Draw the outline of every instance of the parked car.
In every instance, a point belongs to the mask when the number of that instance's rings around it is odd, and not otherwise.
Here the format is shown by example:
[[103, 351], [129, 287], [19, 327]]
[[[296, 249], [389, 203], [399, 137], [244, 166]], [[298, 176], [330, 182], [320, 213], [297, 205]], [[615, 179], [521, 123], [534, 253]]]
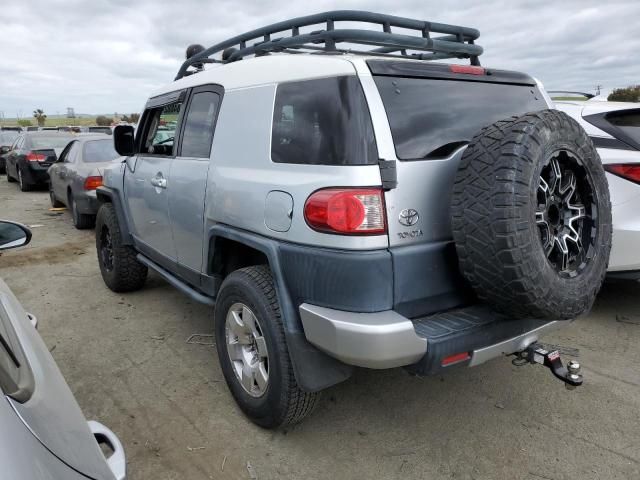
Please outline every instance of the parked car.
[[96, 195], [96, 188], [102, 185], [102, 170], [119, 156], [113, 145], [113, 140], [111, 136], [100, 134], [83, 134], [71, 141], [61, 153], [56, 161], [48, 170], [50, 181], [49, 190], [52, 207], [68, 206], [75, 227], [79, 229], [93, 228], [98, 207]]
[[108, 126], [89, 126], [87, 130], [90, 133], [102, 133], [110, 135], [112, 135], [112, 128]]
[[16, 139], [9, 152], [5, 155], [6, 163], [6, 174], [8, 182], [18, 181], [21, 191], [28, 191], [34, 187], [47, 185], [49, 181], [48, 169], [55, 161], [64, 148], [75, 136], [68, 133], [45, 131], [47, 132], [24, 132]]
[[640, 203], [640, 104], [621, 102], [611, 102], [594, 97], [584, 101], [555, 101], [556, 108], [566, 113], [576, 120], [586, 130], [596, 147], [604, 165], [611, 195], [613, 223], [613, 242], [608, 272], [610, 277], [640, 280], [640, 211], [637, 207]]
[[[99, 267], [105, 284], [116, 293], [142, 289], [149, 267], [194, 300], [214, 307], [214, 329], [219, 362], [229, 389], [243, 412], [258, 425], [269, 428], [299, 421], [311, 412], [321, 390], [350, 377], [355, 367], [382, 369], [402, 366], [415, 375], [442, 374], [507, 354], [516, 354], [521, 362], [542, 363], [571, 388], [583, 383], [576, 364], [563, 366], [559, 353], [542, 347], [536, 340], [590, 309], [604, 277], [611, 243], [610, 208], [606, 177], [597, 153], [583, 129], [568, 116], [555, 110], [540, 83], [526, 74], [480, 67], [478, 30], [365, 12], [338, 11], [304, 17], [251, 31], [210, 48], [183, 63], [175, 81], [149, 96], [135, 136], [132, 127], [118, 125], [114, 132], [115, 147], [126, 161], [104, 168], [95, 233]], [[341, 21], [385, 25], [385, 31], [334, 28]], [[189, 72], [190, 66], [206, 60], [204, 55], [220, 55], [216, 68]], [[159, 127], [177, 121], [174, 136], [157, 141]], [[262, 55], [271, 52], [300, 51], [325, 49], [329, 54]], [[429, 60], [468, 57], [472, 65], [450, 65]], [[371, 52], [353, 52], [353, 43], [377, 48]], [[350, 52], [343, 52], [334, 42], [348, 42]], [[414, 37], [392, 33], [398, 27]], [[296, 35], [303, 27], [315, 33]]]
[[[35, 480], [70, 479], [121, 480], [125, 478], [126, 464], [123, 447], [116, 435], [106, 427], [95, 421], [87, 422], [48, 349], [36, 330], [37, 322], [34, 316], [26, 312], [6, 284], [0, 278], [0, 392], [2, 396], [0, 403], [0, 464], [2, 468], [2, 478]], [[0, 250], [26, 245], [30, 241], [31, 233], [27, 227], [12, 222], [0, 221]], [[105, 443], [113, 453], [106, 459], [98, 443]]]
[[0, 173], [5, 173], [5, 162], [6, 164], [5, 156], [10, 150], [13, 143], [20, 133], [19, 131], [13, 130], [4, 130], [4, 129], [0, 131]]

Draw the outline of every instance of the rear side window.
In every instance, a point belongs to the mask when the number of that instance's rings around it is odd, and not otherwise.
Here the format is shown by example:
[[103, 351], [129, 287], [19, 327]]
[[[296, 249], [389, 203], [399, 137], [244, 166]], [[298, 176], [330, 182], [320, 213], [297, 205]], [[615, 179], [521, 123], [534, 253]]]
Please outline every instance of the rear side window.
[[625, 111], [615, 112], [607, 114], [607, 119], [611, 124], [616, 126], [632, 139], [635, 143], [640, 144], [640, 109], [634, 109]]
[[209, 158], [211, 146], [214, 131], [214, 127], [219, 100], [219, 95], [212, 92], [201, 92], [193, 95], [186, 117], [181, 149], [181, 156], [186, 157]]
[[326, 165], [369, 165], [377, 163], [378, 157], [369, 110], [359, 80], [354, 76], [346, 76], [279, 84], [277, 88], [273, 120], [271, 153], [272, 161], [280, 163]]
[[414, 160], [446, 157], [456, 148], [471, 140], [480, 129], [497, 121], [513, 116], [549, 108], [541, 95], [534, 86], [420, 78], [408, 78], [389, 76], [375, 76], [375, 82], [380, 92], [389, 120], [397, 156], [402, 160]]
[[84, 144], [83, 158], [83, 162], [86, 163], [109, 162], [119, 157], [119, 154], [115, 150], [112, 139], [89, 141]]

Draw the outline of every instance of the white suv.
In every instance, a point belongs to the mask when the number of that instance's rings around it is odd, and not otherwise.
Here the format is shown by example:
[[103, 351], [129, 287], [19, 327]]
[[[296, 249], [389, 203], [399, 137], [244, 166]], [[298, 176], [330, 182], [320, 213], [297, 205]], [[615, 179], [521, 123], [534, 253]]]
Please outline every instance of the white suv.
[[584, 128], [597, 148], [605, 169], [611, 196], [613, 223], [613, 241], [608, 271], [610, 277], [624, 278], [640, 280], [640, 187], [640, 104], [632, 103], [603, 101], [599, 96], [583, 101], [564, 100], [555, 102], [557, 109], [570, 115]]

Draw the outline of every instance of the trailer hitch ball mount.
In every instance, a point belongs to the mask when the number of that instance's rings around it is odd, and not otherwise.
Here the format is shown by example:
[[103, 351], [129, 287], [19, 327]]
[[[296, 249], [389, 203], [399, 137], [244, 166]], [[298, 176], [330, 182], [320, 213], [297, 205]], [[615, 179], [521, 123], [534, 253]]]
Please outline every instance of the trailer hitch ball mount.
[[521, 351], [514, 354], [517, 357], [512, 360], [513, 365], [520, 366], [528, 364], [538, 364], [549, 368], [555, 377], [564, 382], [566, 388], [572, 390], [583, 384], [583, 377], [580, 373], [581, 367], [579, 363], [572, 360], [565, 366], [562, 361], [559, 350], [550, 350], [540, 343], [534, 342]]

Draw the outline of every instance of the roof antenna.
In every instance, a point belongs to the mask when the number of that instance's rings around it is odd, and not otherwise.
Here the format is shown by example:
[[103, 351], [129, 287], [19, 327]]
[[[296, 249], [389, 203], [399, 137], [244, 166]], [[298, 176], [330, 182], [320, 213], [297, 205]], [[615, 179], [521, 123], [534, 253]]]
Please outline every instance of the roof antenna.
[[[186, 48], [185, 56], [187, 60], [196, 55], [204, 51], [205, 47], [199, 44], [191, 44]], [[204, 70], [204, 63], [195, 63], [190, 66], [196, 70], [189, 72], [189, 74], [197, 73]]]

